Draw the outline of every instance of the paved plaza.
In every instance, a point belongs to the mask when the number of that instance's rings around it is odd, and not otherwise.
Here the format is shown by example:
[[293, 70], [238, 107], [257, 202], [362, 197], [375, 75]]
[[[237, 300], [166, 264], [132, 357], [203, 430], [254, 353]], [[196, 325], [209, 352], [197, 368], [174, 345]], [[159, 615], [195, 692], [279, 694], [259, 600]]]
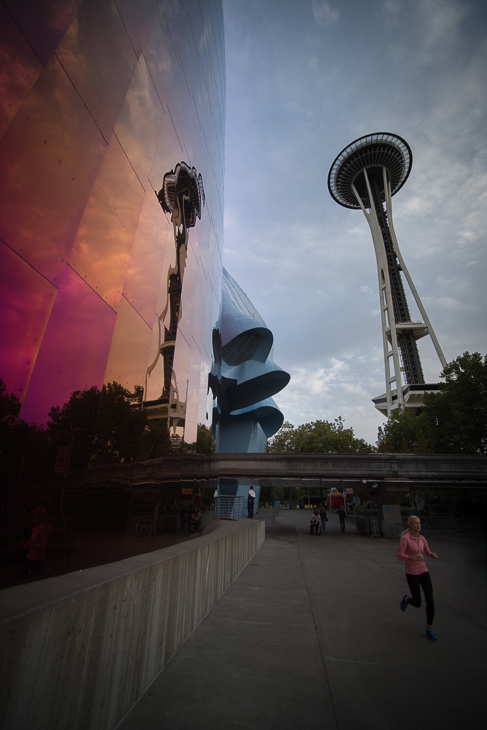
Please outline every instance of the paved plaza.
[[363, 730], [450, 729], [481, 727], [485, 720], [485, 696], [487, 681], [486, 558], [485, 535], [435, 533], [427, 539], [440, 560], [428, 562], [435, 594], [436, 613], [434, 628], [440, 640], [434, 644], [425, 635], [425, 607], [400, 612], [399, 603], [407, 588], [403, 561], [396, 558], [398, 540], [376, 539], [359, 535], [349, 523], [343, 535], [336, 515], [330, 515], [325, 534], [309, 535], [310, 511], [281, 511], [275, 521], [266, 523], [266, 541], [260, 550], [124, 720], [118, 730], [228, 730], [232, 728]]

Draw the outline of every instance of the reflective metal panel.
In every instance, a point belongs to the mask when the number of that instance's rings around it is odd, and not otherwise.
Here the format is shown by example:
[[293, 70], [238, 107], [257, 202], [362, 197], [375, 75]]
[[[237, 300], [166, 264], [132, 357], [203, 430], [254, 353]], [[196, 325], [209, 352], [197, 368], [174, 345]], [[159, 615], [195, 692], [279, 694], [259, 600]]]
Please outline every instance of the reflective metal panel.
[[204, 424], [205, 420], [199, 420], [199, 406], [201, 367], [202, 356], [198, 348], [193, 345], [191, 349], [191, 354], [188, 377], [187, 396], [187, 403], [185, 423], [185, 442], [190, 443], [196, 441], [198, 423]]
[[170, 170], [175, 168], [178, 162], [184, 159], [184, 151], [181, 145], [172, 119], [169, 113], [165, 113], [164, 117], [149, 178], [150, 183], [154, 191], [159, 191], [161, 187], [165, 173]]
[[65, 271], [42, 342], [21, 412], [21, 418], [30, 422], [45, 423], [49, 409], [54, 406], [62, 406], [69, 398], [73, 391], [88, 388], [94, 385], [100, 388], [103, 382], [115, 320], [115, 314], [85, 282], [68, 266]]
[[0, 247], [0, 309], [3, 313], [0, 319], [0, 378], [4, 383], [8, 392], [14, 394], [19, 400], [23, 399], [57, 292], [56, 288], [39, 274], [13, 251], [2, 243]]
[[175, 348], [169, 402], [170, 425], [172, 433], [176, 434], [182, 439], [185, 435], [185, 427], [188, 391], [188, 386], [189, 370], [191, 355], [191, 349], [190, 345], [181, 334], [177, 338]]
[[72, 268], [116, 311], [122, 293], [125, 275], [131, 253], [139, 212], [144, 194], [144, 190], [132, 169], [116, 137], [114, 135], [111, 140], [82, 219], [68, 261]]
[[147, 365], [150, 355], [150, 347], [152, 332], [148, 325], [142, 321], [139, 315], [123, 296], [120, 304], [110, 349], [110, 353], [105, 374], [105, 384], [115, 381], [132, 392], [136, 385], [144, 386]]
[[117, 116], [125, 96], [137, 62], [137, 57], [126, 31], [114, 0], [85, 0], [77, 16], [65, 34], [57, 49], [57, 54], [70, 79], [86, 105], [106, 140], [108, 140], [115, 124]]
[[191, 246], [189, 244], [186, 258], [186, 262], [184, 276], [184, 285], [182, 290], [180, 316], [179, 329], [184, 335], [189, 342], [193, 335], [193, 323], [196, 298], [196, 291], [199, 271], [199, 267]]
[[159, 288], [166, 286], [167, 272], [162, 281], [164, 263], [167, 245], [174, 248], [172, 226], [163, 212], [153, 191], [150, 187], [144, 197], [142, 207], [138, 219], [138, 223], [125, 278], [124, 295], [148, 325], [152, 327], [156, 310]]
[[116, 4], [137, 56], [140, 56], [149, 32], [152, 25], [154, 16], [158, 5], [157, 0], [139, 0], [135, 3], [131, 0], [116, 0]]
[[151, 28], [144, 47], [143, 54], [160, 99], [163, 104], [167, 104], [167, 98], [171, 87], [173, 74], [173, 67], [177, 60], [164, 13], [159, 5], [151, 23]]
[[0, 4], [0, 69], [2, 69], [0, 88], [0, 140], [5, 133], [10, 122], [13, 118], [41, 72], [43, 67], [3, 4]]
[[[172, 65], [173, 71], [171, 88], [167, 98], [167, 106], [176, 129], [179, 138], [183, 146], [186, 140], [188, 132], [188, 116], [193, 113], [194, 108], [181, 64], [178, 58]], [[188, 157], [185, 152], [184, 158]]]
[[54, 59], [44, 70], [12, 122], [0, 143], [0, 156], [2, 171], [2, 193], [0, 197], [0, 219], [2, 223], [2, 238], [45, 277], [57, 285], [64, 267], [106, 145], [75, 90], [59, 63]]
[[145, 189], [147, 188], [147, 180], [152, 164], [163, 120], [164, 113], [154, 85], [150, 76], [144, 57], [141, 57], [132, 79], [115, 126], [115, 132], [126, 155]]
[[59, 42], [75, 17], [84, 0], [50, 0], [50, 2], [44, 2], [37, 0], [3, 0], [21, 30], [41, 61], [45, 65], [53, 54]]

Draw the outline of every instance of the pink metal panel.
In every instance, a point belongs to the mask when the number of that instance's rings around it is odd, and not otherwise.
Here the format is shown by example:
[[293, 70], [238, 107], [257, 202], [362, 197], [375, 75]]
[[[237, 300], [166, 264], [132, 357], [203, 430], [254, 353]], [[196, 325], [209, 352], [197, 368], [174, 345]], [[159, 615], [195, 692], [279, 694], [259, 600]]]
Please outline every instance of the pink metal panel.
[[54, 406], [61, 406], [68, 401], [72, 391], [88, 388], [94, 385], [101, 389], [104, 378], [116, 316], [114, 312], [70, 267], [67, 267], [45, 332], [20, 415], [25, 420], [31, 422], [46, 423], [49, 410]]

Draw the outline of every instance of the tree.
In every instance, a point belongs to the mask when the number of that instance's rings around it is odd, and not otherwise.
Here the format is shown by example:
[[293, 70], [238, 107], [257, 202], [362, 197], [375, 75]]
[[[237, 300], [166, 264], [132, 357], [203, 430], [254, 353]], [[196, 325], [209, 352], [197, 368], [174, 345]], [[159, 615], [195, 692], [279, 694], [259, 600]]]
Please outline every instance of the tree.
[[412, 409], [408, 409], [401, 406], [392, 412], [387, 422], [383, 427], [379, 427], [378, 434], [377, 450], [382, 453], [419, 453], [424, 454], [432, 452], [425, 431], [424, 419], [422, 419], [422, 414], [415, 413]]
[[340, 416], [334, 422], [322, 421], [321, 420], [301, 425], [296, 428], [289, 422], [285, 422], [277, 434], [269, 441], [267, 449], [268, 453], [371, 453], [375, 449], [363, 440], [355, 437], [352, 428], [346, 429]]
[[78, 469], [102, 463], [119, 463], [156, 458], [169, 451], [169, 437], [166, 422], [148, 422], [146, 414], [138, 405], [141, 401], [141, 388], [136, 386], [133, 393], [115, 381], [102, 386], [101, 392], [96, 386], [80, 391], [74, 391], [67, 402], [61, 407], [53, 407], [49, 413], [50, 422], [48, 428], [52, 442], [58, 446], [71, 446], [70, 469]]
[[392, 412], [385, 426], [379, 429], [378, 448], [379, 452], [436, 453], [487, 453], [487, 356], [483, 357], [478, 353], [465, 352], [446, 366], [441, 374], [446, 383], [440, 383], [440, 392], [425, 394], [423, 409], [418, 414], [407, 408], [400, 408]]
[[0, 479], [16, 479], [22, 477], [36, 476], [47, 471], [52, 460], [52, 452], [47, 434], [45, 429], [35, 424], [29, 424], [18, 418], [21, 404], [18, 398], [12, 394], [8, 394], [4, 383], [0, 379]]
[[425, 405], [422, 416], [426, 433], [433, 446], [435, 453], [487, 453], [487, 355], [482, 358], [482, 354], [465, 352], [446, 366], [441, 375], [446, 381], [441, 387], [440, 394], [429, 394], [425, 396]]
[[213, 437], [211, 429], [203, 424], [198, 424], [197, 429], [197, 440], [189, 446], [191, 450], [198, 454], [211, 454], [215, 452], [216, 444], [214, 437]]

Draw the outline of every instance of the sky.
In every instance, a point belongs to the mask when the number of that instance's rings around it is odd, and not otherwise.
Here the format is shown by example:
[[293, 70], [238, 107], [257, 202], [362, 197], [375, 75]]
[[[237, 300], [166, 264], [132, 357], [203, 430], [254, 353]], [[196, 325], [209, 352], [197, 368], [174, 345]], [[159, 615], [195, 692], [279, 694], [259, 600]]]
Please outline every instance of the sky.
[[[260, 312], [274, 336], [274, 361], [292, 376], [289, 385], [274, 399], [292, 425], [341, 417], [356, 436], [374, 444], [384, 419], [370, 400], [386, 391], [376, 261], [369, 227], [362, 212], [341, 207], [329, 195], [327, 183], [329, 169], [338, 154], [355, 139], [374, 132], [389, 132], [403, 137], [412, 149], [413, 163], [409, 179], [393, 199], [393, 219], [400, 250], [448, 362], [467, 351], [487, 354], [487, 3], [471, 0], [224, 0], [227, 83], [225, 161], [225, 231], [224, 264]], [[442, 368], [429, 337], [418, 342], [426, 382], [439, 382]], [[409, 290], [405, 288], [413, 319], [419, 320]]]

